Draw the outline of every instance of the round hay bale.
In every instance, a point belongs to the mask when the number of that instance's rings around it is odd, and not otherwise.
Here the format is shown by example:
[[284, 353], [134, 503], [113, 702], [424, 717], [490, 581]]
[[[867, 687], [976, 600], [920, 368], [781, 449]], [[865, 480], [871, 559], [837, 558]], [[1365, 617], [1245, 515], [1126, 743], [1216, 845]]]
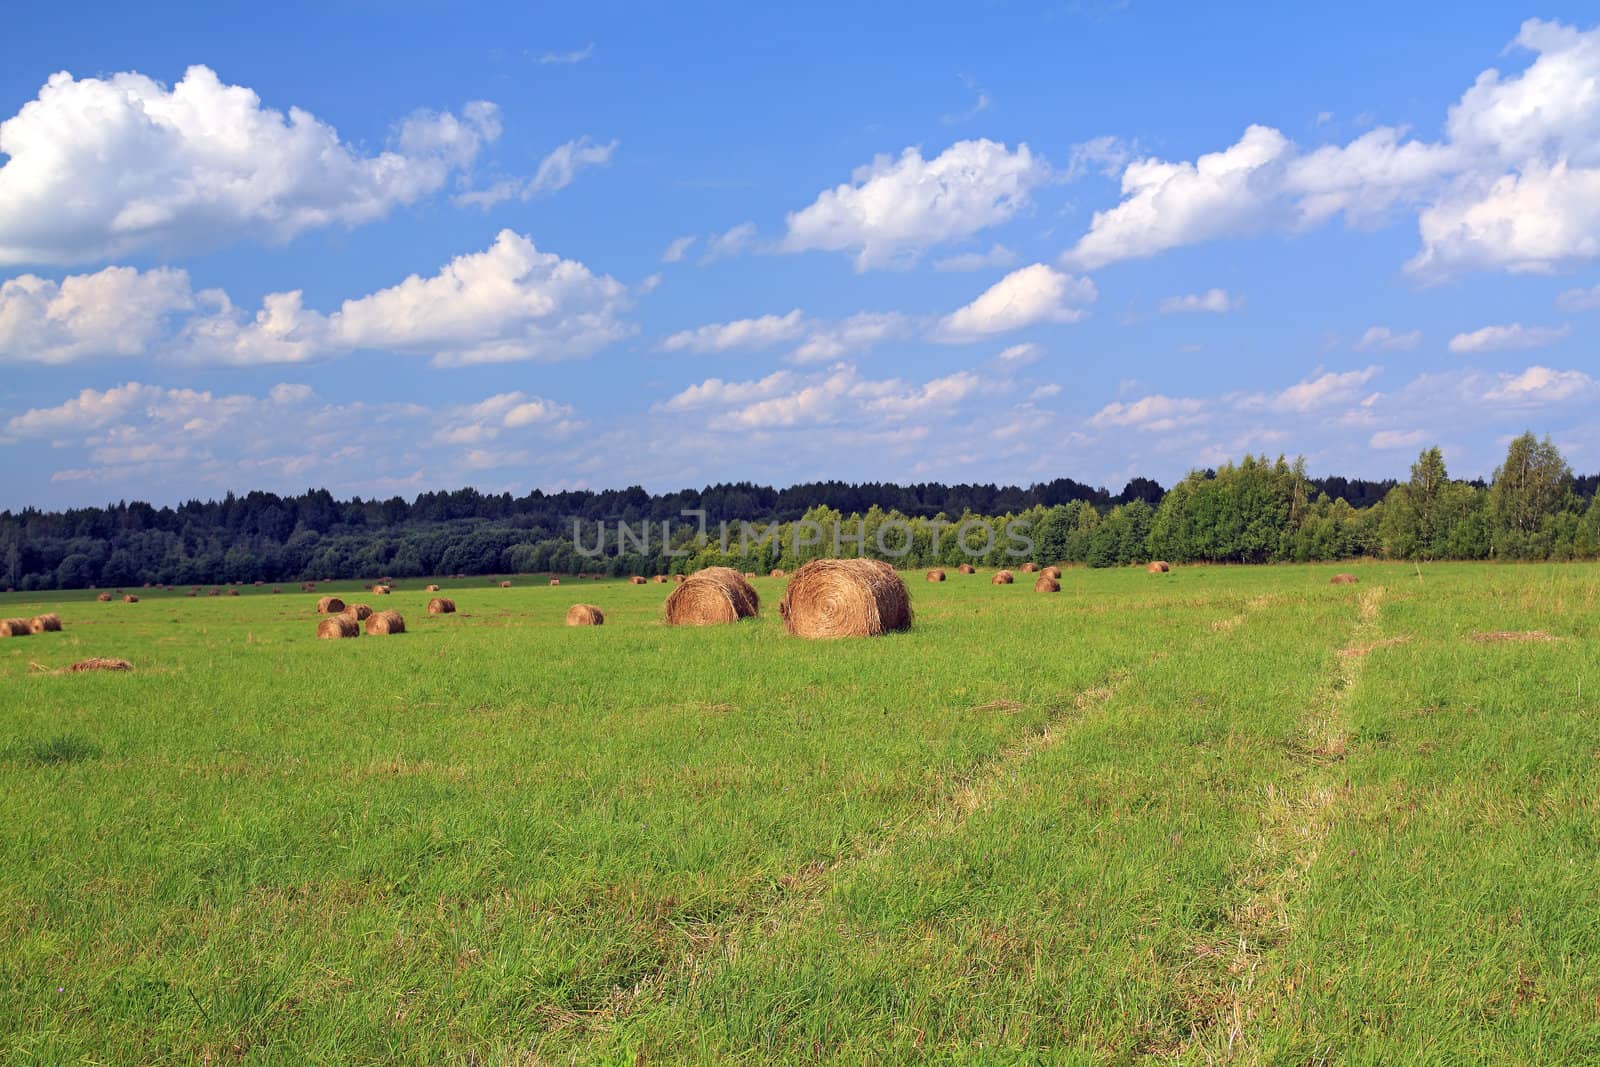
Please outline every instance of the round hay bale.
[[107, 592], [102, 592], [97, 595], [96, 600], [98, 602], [107, 603], [111, 602], [113, 598], [111, 593]]
[[66, 668], [67, 672], [115, 671], [133, 671], [133, 665], [127, 660], [116, 658], [93, 657], [75, 663]]
[[375, 595], [389, 595], [391, 592], [391, 588], [383, 585], [374, 585], [370, 591]]
[[1060, 585], [1056, 580], [1044, 575], [1042, 573], [1035, 583], [1033, 588], [1035, 592], [1055, 593], [1060, 591]]
[[686, 580], [686, 576], [681, 573], [675, 573], [672, 578], [673, 582], [680, 584], [684, 583]]
[[774, 578], [781, 578], [785, 576], [785, 572], [780, 568], [774, 568], [769, 573], [769, 577]]
[[221, 590], [218, 588], [213, 588], [207, 593], [208, 597], [217, 597], [221, 595]]
[[139, 602], [139, 596], [132, 594], [127, 594], [123, 596], [123, 603], [133, 604]]
[[197, 596], [197, 591], [191, 590], [185, 593], [185, 597], [193, 598]]
[[346, 606], [340, 598], [332, 596], [323, 596], [317, 601], [316, 610], [318, 614], [336, 614], [344, 611]]
[[755, 572], [743, 572], [743, 577], [748, 581], [752, 581], [758, 577]]
[[926, 581], [931, 582], [943, 582], [947, 580], [946, 572], [942, 569], [930, 569], [926, 574]]
[[18, 618], [0, 619], [0, 637], [21, 637], [28, 636], [33, 633], [27, 620]]
[[911, 628], [913, 617], [911, 601], [904, 582], [888, 563], [867, 559], [821, 560], [809, 562], [798, 570], [789, 583], [779, 609], [788, 633], [807, 638], [873, 636]]
[[1341, 573], [1333, 576], [1330, 580], [1330, 584], [1337, 585], [1351, 585], [1359, 583], [1359, 579], [1356, 575], [1347, 573]]
[[281, 588], [275, 586], [272, 590], [272, 594], [275, 595], [281, 594]]
[[658, 574], [652, 577], [652, 582], [656, 584], [665, 584], [668, 578], [662, 574]]
[[239, 596], [240, 594], [238, 589], [234, 588], [229, 590], [228, 595], [235, 597]]
[[1030, 561], [1023, 564], [1020, 569], [1024, 573], [1034, 573], [1038, 571], [1040, 567], [1035, 563]]
[[1001, 570], [991, 577], [991, 585], [1008, 585], [1014, 583], [1014, 576], [1009, 570]]
[[1043, 568], [1040, 573], [1045, 576], [1059, 581], [1062, 575], [1061, 567], [1051, 565]]
[[356, 620], [348, 615], [329, 615], [318, 623], [317, 634], [317, 639], [333, 639], [354, 638], [360, 636], [360, 626]]
[[390, 635], [401, 634], [405, 632], [405, 624], [402, 616], [397, 612], [390, 610], [375, 611], [366, 621], [365, 628], [367, 635]]
[[372, 610], [367, 604], [353, 604], [346, 606], [341, 613], [354, 619], [358, 622], [363, 622], [372, 615]]
[[666, 620], [669, 625], [713, 625], [737, 622], [741, 619], [758, 615], [760, 597], [740, 573], [725, 567], [706, 568], [683, 580], [667, 599], [665, 606]]
[[506, 580], [499, 583], [499, 587], [503, 589], [507, 589], [512, 588], [512, 584], [510, 580]]
[[958, 573], [965, 575], [975, 574], [975, 569], [971, 564], [963, 563], [957, 567]]
[[568, 610], [565, 617], [565, 624], [570, 627], [575, 626], [598, 626], [604, 624], [604, 616], [602, 610], [597, 606], [586, 604], [574, 604]]
[[647, 584], [647, 580], [642, 576], [631, 576], [628, 582], [633, 585], [642, 585]]
[[28, 622], [28, 627], [31, 633], [37, 634], [47, 632], [58, 632], [62, 630], [61, 620], [57, 614], [47, 613], [32, 617]]
[[429, 584], [425, 586], [425, 592], [433, 593], [440, 591], [440, 587], [436, 584]]
[[1170, 571], [1170, 564], [1165, 561], [1157, 560], [1149, 563], [1146, 568], [1148, 573], [1157, 574], [1164, 574]]
[[452, 599], [436, 597], [429, 600], [427, 610], [430, 615], [456, 613], [456, 607]]

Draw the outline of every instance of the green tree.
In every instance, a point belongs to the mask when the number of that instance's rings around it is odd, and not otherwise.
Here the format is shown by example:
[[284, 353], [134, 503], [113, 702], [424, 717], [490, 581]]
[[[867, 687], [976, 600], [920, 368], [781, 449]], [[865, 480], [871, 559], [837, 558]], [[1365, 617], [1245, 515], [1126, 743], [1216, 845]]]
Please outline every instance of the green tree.
[[1545, 520], [1560, 511], [1570, 491], [1572, 476], [1566, 461], [1548, 437], [1541, 440], [1528, 431], [1509, 444], [1506, 460], [1495, 472], [1490, 494], [1490, 505], [1494, 526], [1495, 554], [1508, 558], [1532, 558], [1548, 555], [1549, 545], [1539, 535]]

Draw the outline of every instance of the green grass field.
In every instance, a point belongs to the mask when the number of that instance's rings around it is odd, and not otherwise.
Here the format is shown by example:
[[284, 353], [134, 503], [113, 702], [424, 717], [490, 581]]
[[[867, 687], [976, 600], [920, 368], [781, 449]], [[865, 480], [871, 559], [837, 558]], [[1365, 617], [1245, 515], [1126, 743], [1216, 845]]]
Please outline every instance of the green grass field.
[[[1600, 1053], [1600, 567], [1451, 565], [1067, 571], [1058, 596], [957, 575], [937, 586], [910, 575], [916, 628], [880, 639], [812, 643], [785, 636], [775, 610], [782, 580], [758, 579], [763, 616], [735, 626], [684, 631], [659, 624], [664, 585], [444, 582], [461, 613], [429, 618], [419, 580], [375, 599], [342, 582], [319, 589], [405, 613], [407, 635], [317, 642], [312, 595], [247, 588], [235, 599], [140, 590], [141, 604], [0, 596], [0, 617], [59, 611], [66, 631], [0, 642], [0, 1059], [7, 1063], [629, 1063], [904, 1062], [1583, 1063]], [[132, 674], [50, 673], [94, 655], [131, 659]], [[604, 628], [566, 629], [564, 609], [582, 600], [605, 608]], [[1360, 574], [1359, 586], [1329, 586], [1336, 568]]]

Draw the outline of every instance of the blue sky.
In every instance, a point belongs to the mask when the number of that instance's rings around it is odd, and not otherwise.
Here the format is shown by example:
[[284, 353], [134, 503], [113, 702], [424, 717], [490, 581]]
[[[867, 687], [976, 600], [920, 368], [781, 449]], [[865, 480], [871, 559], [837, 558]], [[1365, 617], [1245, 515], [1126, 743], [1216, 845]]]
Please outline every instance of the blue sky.
[[1457, 475], [1488, 475], [1512, 434], [1549, 432], [1581, 471], [1600, 466], [1600, 29], [1578, 4], [1531, 12], [1346, 6], [1329, 13], [1085, 2], [1064, 4], [724, 6], [446, 8], [333, 4], [261, 8], [51, 9], [9, 28], [0, 81], [0, 507], [181, 499], [256, 488], [384, 495], [471, 484], [488, 490], [851, 479], [1029, 482], [1065, 475], [1116, 487], [1135, 473], [1170, 480], [1247, 451], [1306, 455], [1312, 472], [1401, 477], [1421, 446], [1440, 443]]

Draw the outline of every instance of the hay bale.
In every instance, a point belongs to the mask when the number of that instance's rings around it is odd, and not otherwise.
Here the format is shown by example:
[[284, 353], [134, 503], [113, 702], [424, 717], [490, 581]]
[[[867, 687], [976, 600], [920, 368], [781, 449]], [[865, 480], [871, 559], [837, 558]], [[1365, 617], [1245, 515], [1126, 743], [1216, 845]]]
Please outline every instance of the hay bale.
[[363, 622], [372, 615], [372, 610], [367, 604], [354, 604], [346, 606], [341, 613], [354, 619], [358, 622]]
[[1170, 571], [1170, 564], [1165, 561], [1158, 560], [1149, 562], [1146, 568], [1148, 573], [1157, 574], [1164, 574]]
[[440, 592], [440, 587], [436, 584], [429, 584], [425, 586], [425, 592], [431, 593]]
[[769, 577], [774, 578], [781, 578], [785, 576], [785, 572], [780, 568], [774, 568], [769, 573]]
[[345, 604], [340, 598], [332, 596], [323, 596], [317, 601], [316, 610], [318, 614], [336, 614], [345, 611]]
[[1024, 573], [1034, 573], [1038, 571], [1040, 567], [1035, 563], [1030, 561], [1023, 564], [1020, 569]]
[[186, 592], [185, 596], [191, 598], [197, 597], [197, 592], [192, 590], [187, 592]]
[[1062, 575], [1061, 567], [1051, 565], [1043, 568], [1040, 573], [1045, 576], [1055, 580], [1059, 581]]
[[567, 611], [565, 621], [566, 626], [598, 626], [604, 624], [604, 615], [599, 607], [587, 604], [574, 604]]
[[681, 573], [677, 573], [672, 576], [673, 582], [680, 584], [684, 583], [686, 580], [686, 576]]
[[660, 574], [656, 574], [652, 579], [653, 583], [658, 584], [664, 584], [667, 580], [667, 576]]
[[1347, 573], [1341, 573], [1333, 576], [1330, 580], [1330, 584], [1337, 585], [1351, 585], [1359, 583], [1359, 579], [1356, 575]]
[[391, 592], [391, 588], [384, 585], [374, 585], [370, 591], [375, 595], [389, 595]]
[[738, 622], [742, 618], [756, 616], [759, 611], [759, 595], [738, 571], [724, 567], [706, 568], [683, 580], [667, 599], [665, 606], [666, 620], [669, 625], [712, 625]]
[[1060, 585], [1056, 580], [1045, 575], [1041, 574], [1035, 583], [1033, 588], [1035, 592], [1055, 593], [1060, 591]]
[[139, 596], [132, 594], [127, 594], [122, 597], [124, 603], [133, 604], [139, 602]]
[[275, 586], [272, 591], [272, 594], [275, 595], [281, 594], [281, 588]]
[[456, 607], [452, 599], [436, 597], [429, 600], [426, 611], [431, 615], [456, 613]]
[[935, 568], [928, 571], [925, 577], [926, 581], [931, 582], [943, 582], [947, 580], [946, 572], [942, 569]]
[[975, 574], [975, 569], [971, 564], [963, 563], [957, 567], [958, 573], [965, 575]]
[[333, 639], [354, 638], [360, 636], [360, 626], [356, 620], [348, 615], [339, 614], [330, 616], [321, 620], [318, 625], [317, 632], [317, 639]]
[[107, 592], [102, 592], [97, 595], [96, 600], [98, 602], [107, 603], [111, 602], [113, 598], [111, 593]]
[[788, 633], [807, 638], [873, 636], [911, 628], [913, 617], [911, 601], [905, 584], [888, 563], [866, 559], [820, 560], [804, 564], [790, 581], [779, 609]]
[[560, 586], [561, 583], [559, 578], [551, 578], [549, 581], [549, 585], [553, 587]]
[[217, 597], [221, 595], [221, 590], [218, 588], [213, 588], [206, 594], [210, 597]]
[[506, 589], [512, 588], [512, 584], [510, 580], [506, 580], [499, 583], [499, 588]]
[[19, 637], [28, 636], [33, 633], [28, 620], [17, 618], [10, 619], [0, 619], [0, 637]]
[[69, 672], [114, 671], [133, 671], [133, 665], [127, 660], [115, 658], [93, 657], [73, 664], [65, 669]]
[[32, 617], [28, 622], [28, 627], [31, 633], [37, 634], [47, 632], [58, 632], [62, 630], [62, 625], [59, 616], [53, 613], [47, 613]]
[[1001, 570], [991, 577], [991, 585], [1008, 585], [1014, 583], [1014, 577], [1010, 571], [1006, 570]]
[[240, 595], [239, 590], [235, 588], [229, 590], [227, 595], [231, 596], [236, 597]]
[[647, 584], [647, 580], [642, 576], [631, 576], [628, 582], [633, 585], [642, 585]]
[[368, 635], [390, 635], [401, 634], [405, 632], [405, 624], [402, 616], [397, 612], [390, 610], [383, 610], [373, 613], [366, 621], [365, 630]]

